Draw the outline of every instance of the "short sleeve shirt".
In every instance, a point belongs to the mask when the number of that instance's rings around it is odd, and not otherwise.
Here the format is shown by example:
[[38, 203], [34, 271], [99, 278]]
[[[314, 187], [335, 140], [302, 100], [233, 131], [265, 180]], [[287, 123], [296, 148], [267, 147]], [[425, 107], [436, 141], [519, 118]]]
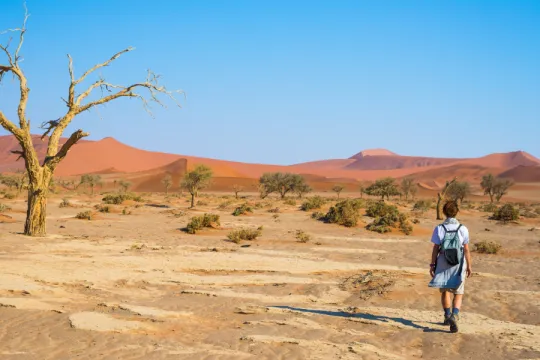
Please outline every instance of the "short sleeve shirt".
[[[445, 231], [442, 225], [438, 225], [434, 230], [432, 235], [431, 242], [437, 245], [441, 245], [442, 240], [443, 240], [445, 235]], [[469, 243], [469, 232], [466, 226], [462, 225], [461, 226], [458, 232], [458, 237], [462, 246]], [[446, 228], [451, 231], [456, 230], [459, 226], [459, 224], [445, 224]]]

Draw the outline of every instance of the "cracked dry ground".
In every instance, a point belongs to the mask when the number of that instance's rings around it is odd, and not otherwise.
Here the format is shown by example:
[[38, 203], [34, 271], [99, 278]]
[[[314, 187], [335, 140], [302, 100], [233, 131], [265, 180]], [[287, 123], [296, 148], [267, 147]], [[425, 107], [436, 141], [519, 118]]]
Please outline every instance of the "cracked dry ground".
[[[483, 213], [465, 213], [461, 219], [471, 228], [472, 241], [494, 239], [503, 244], [504, 252], [498, 255], [473, 254], [475, 275], [468, 281], [459, 334], [450, 334], [443, 324], [437, 291], [428, 288], [429, 236], [434, 220], [424, 217], [412, 236], [373, 234], [360, 227], [349, 229], [316, 221], [296, 207], [277, 203], [282, 210], [277, 219], [263, 207], [250, 216], [232, 217], [230, 209], [217, 210], [220, 198], [208, 198], [209, 205], [187, 212], [184, 201], [167, 205], [183, 211], [172, 211], [152, 206], [133, 208], [133, 214], [125, 217], [118, 212], [104, 214], [92, 221], [74, 219], [75, 214], [98, 202], [97, 198], [91, 203], [80, 201], [80, 208], [58, 208], [59, 199], [50, 200], [48, 227], [51, 236], [35, 239], [20, 236], [25, 207], [23, 201], [12, 201], [11, 222], [0, 223], [0, 359], [408, 359], [420, 358], [501, 359], [540, 359], [540, 231], [528, 231], [534, 224], [498, 225], [488, 221]], [[192, 215], [210, 211], [221, 215], [221, 228], [190, 235], [179, 230]], [[226, 235], [231, 228], [264, 226], [259, 240], [237, 244], [226, 241]], [[300, 244], [294, 237], [299, 228], [313, 236], [310, 242]]]

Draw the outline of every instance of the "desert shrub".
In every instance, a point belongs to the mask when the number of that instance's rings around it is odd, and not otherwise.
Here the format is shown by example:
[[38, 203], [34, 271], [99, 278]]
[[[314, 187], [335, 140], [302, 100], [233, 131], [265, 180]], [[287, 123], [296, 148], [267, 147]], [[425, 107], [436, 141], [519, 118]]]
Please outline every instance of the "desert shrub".
[[298, 242], [303, 243], [307, 243], [310, 239], [311, 241], [311, 236], [303, 231], [304, 230], [297, 230], [295, 236]]
[[278, 207], [274, 208], [268, 210], [269, 213], [273, 213], [276, 214], [281, 212], [280, 208]]
[[87, 210], [89, 211], [79, 212], [76, 216], [77, 219], [92, 220], [94, 216], [92, 212], [92, 211]]
[[99, 204], [95, 206], [95, 209], [99, 211], [99, 212], [106, 213], [110, 213], [112, 208], [108, 205], [103, 205]]
[[138, 202], [142, 202], [143, 200], [141, 197], [133, 194], [127, 193], [123, 193], [121, 194], [109, 194], [105, 196], [102, 200], [104, 203], [109, 204], [117, 204], [115, 205], [121, 204], [125, 201], [130, 200]]
[[537, 207], [536, 207], [534, 211], [535, 211], [536, 214], [540, 215], [540, 206], [539, 206]]
[[413, 211], [425, 212], [429, 210], [430, 209], [432, 205], [432, 201], [430, 200], [417, 200], [413, 206]]
[[524, 209], [519, 211], [520, 215], [521, 216], [525, 218], [538, 218], [539, 216], [537, 213], [529, 209]]
[[273, 219], [277, 220], [279, 218], [279, 214], [275, 214], [271, 217], [273, 217]]
[[253, 204], [253, 208], [256, 209], [260, 209], [264, 207], [265, 205], [265, 203], [260, 202], [256, 202]]
[[501, 207], [495, 210], [493, 214], [492, 219], [501, 221], [505, 222], [518, 220], [519, 218], [519, 210], [514, 207], [514, 206], [510, 204], [506, 204]]
[[360, 217], [359, 210], [362, 204], [363, 203], [356, 200], [348, 199], [337, 203], [335, 206], [331, 207], [325, 217], [326, 222], [334, 223], [348, 227], [356, 226]]
[[319, 209], [326, 203], [325, 199], [319, 196], [314, 196], [309, 198], [308, 198], [303, 202], [301, 206], [301, 210], [306, 211], [317, 209]]
[[130, 215], [133, 213], [129, 210], [127, 209], [129, 208], [123, 208], [122, 213], [122, 215]]
[[209, 203], [206, 201], [198, 200], [196, 204], [198, 206], [208, 206]]
[[69, 199], [65, 198], [64, 197], [59, 205], [60, 208], [69, 207], [71, 207], [71, 203], [70, 203]]
[[311, 216], [314, 219], [318, 220], [322, 220], [324, 219], [326, 215], [322, 212], [320, 212], [316, 211], [318, 212], [313, 212]]
[[292, 199], [286, 199], [285, 201], [284, 199], [284, 204], [292, 206], [296, 206], [297, 205], [296, 200]]
[[250, 240], [248, 241], [254, 240], [262, 234], [262, 228], [254, 229], [245, 228], [243, 229], [239, 229], [231, 231], [227, 236], [228, 238], [229, 239], [235, 243], [238, 243], [243, 240]]
[[219, 215], [213, 214], [203, 214], [205, 215], [192, 217], [186, 228], [187, 232], [191, 234], [195, 234], [198, 231], [204, 228], [209, 228], [216, 227], [220, 226], [220, 219]]
[[235, 216], [246, 215], [253, 212], [252, 208], [247, 204], [242, 204], [242, 205], [238, 207], [233, 211], [232, 215]]
[[9, 206], [4, 204], [0, 204], [0, 213], [3, 212], [11, 210], [11, 206], [10, 208]]
[[17, 198], [16, 197], [16, 195], [12, 193], [5, 193], [4, 196], [4, 198], [9, 200]]
[[502, 249], [502, 245], [498, 244], [497, 242], [491, 241], [481, 241], [479, 242], [474, 244], [476, 252], [488, 254], [496, 254]]
[[484, 212], [490, 212], [492, 213], [496, 211], [497, 210], [497, 206], [496, 205], [492, 203], [488, 203], [481, 207], [481, 210]]
[[225, 210], [231, 206], [234, 202], [235, 201], [230, 200], [226, 200], [218, 205], [218, 209], [221, 210]]
[[392, 228], [397, 228], [405, 234], [408, 235], [412, 232], [412, 226], [405, 214], [399, 212], [398, 208], [380, 201], [371, 205], [366, 211], [366, 215], [375, 218], [374, 221], [366, 226], [366, 230], [382, 233], [390, 232]]

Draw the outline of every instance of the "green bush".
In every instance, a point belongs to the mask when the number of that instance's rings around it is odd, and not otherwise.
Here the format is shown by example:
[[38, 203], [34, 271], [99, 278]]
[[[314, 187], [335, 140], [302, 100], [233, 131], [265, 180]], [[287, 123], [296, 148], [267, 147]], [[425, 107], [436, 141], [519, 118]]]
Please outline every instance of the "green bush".
[[317, 209], [319, 209], [325, 204], [326, 200], [323, 198], [319, 196], [315, 196], [308, 198], [303, 202], [301, 206], [301, 210], [306, 211]]
[[412, 232], [413, 228], [406, 215], [400, 212], [395, 206], [387, 204], [381, 201], [371, 205], [366, 211], [366, 215], [375, 218], [374, 221], [366, 226], [366, 230], [382, 233], [390, 232], [392, 228], [397, 228], [405, 234], [408, 235]]
[[109, 204], [117, 204], [115, 205], [121, 204], [125, 201], [129, 200], [138, 202], [142, 202], [143, 200], [141, 197], [133, 194], [127, 193], [123, 194], [109, 194], [105, 196], [102, 200], [104, 203]]
[[232, 215], [235, 216], [246, 215], [253, 212], [252, 208], [247, 204], [242, 204], [242, 205], [238, 207], [233, 211]]
[[325, 217], [326, 222], [334, 223], [348, 227], [356, 226], [360, 217], [359, 210], [363, 203], [359, 201], [355, 200], [348, 199], [337, 203], [335, 206], [331, 207]]
[[432, 205], [432, 201], [430, 200], [417, 200], [413, 206], [413, 211], [425, 212], [429, 210], [430, 209]]
[[11, 206], [10, 208], [9, 206], [4, 204], [0, 204], [0, 213], [3, 212], [11, 210]]
[[505, 222], [518, 220], [519, 218], [519, 210], [516, 208], [511, 204], [506, 204], [501, 207], [495, 210], [493, 214], [492, 219], [501, 221]]
[[488, 254], [496, 254], [502, 249], [502, 245], [492, 241], [481, 241], [479, 242], [474, 244], [476, 252]]
[[296, 206], [297, 205], [296, 200], [292, 199], [286, 199], [285, 201], [284, 199], [284, 204], [292, 206]]
[[492, 203], [488, 203], [481, 207], [481, 210], [484, 212], [490, 212], [492, 213], [496, 211], [497, 210], [497, 206], [496, 205]]
[[76, 217], [77, 219], [92, 220], [94, 216], [94, 215], [91, 210], [90, 212], [89, 210], [87, 211], [81, 212], [76, 215]]
[[296, 232], [296, 236], [295, 236], [298, 242], [302, 243], [306, 243], [311, 240], [311, 236], [303, 231], [304, 230], [297, 230]]
[[234, 230], [230, 232], [227, 236], [232, 242], [237, 243], [238, 243], [243, 240], [250, 240], [248, 241], [254, 240], [262, 234], [262, 227], [261, 227], [257, 229], [249, 229], [247, 228]]
[[192, 217], [189, 223], [187, 224], [186, 231], [191, 234], [195, 234], [196, 232], [205, 228], [211, 228], [220, 226], [220, 219], [219, 215], [213, 214], [203, 214], [205, 215]]
[[110, 213], [111, 209], [111, 207], [107, 205], [99, 205], [99, 203], [96, 207], [96, 208], [99, 212], [106, 213]]

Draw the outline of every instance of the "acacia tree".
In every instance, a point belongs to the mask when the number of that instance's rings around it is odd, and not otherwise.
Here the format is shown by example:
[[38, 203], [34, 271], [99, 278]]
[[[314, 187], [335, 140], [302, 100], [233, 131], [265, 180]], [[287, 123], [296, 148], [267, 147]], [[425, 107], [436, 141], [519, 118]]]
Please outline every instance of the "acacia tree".
[[172, 185], [172, 176], [169, 174], [167, 174], [161, 181], [165, 188], [166, 195], [168, 195], [168, 191], [169, 189]]
[[91, 194], [93, 197], [94, 193], [94, 188], [98, 185], [102, 185], [101, 176], [98, 175], [86, 174], [82, 175], [80, 181], [79, 185], [87, 185], [91, 190]]
[[332, 187], [332, 191], [336, 192], [338, 200], [340, 197], [340, 193], [344, 190], [344, 186], [340, 185], [336, 185]]
[[131, 183], [127, 181], [123, 180], [120, 180], [118, 183], [118, 184], [120, 187], [122, 192], [127, 193], [128, 190], [131, 185]]
[[[45, 121], [41, 126], [45, 131], [40, 139], [44, 141], [49, 135], [45, 159], [41, 163], [32, 140], [30, 122], [26, 114], [29, 90], [27, 79], [21, 67], [21, 51], [26, 31], [26, 25], [29, 15], [26, 11], [22, 27], [3, 31], [0, 35], [10, 33], [18, 34], [18, 42], [11, 51], [10, 46], [11, 39], [4, 45], [0, 45], [0, 49], [6, 57], [5, 62], [0, 62], [0, 83], [5, 75], [11, 74], [19, 83], [19, 103], [17, 111], [18, 126], [0, 110], [0, 125], [14, 136], [20, 145], [21, 150], [12, 151], [24, 160], [29, 179], [28, 192], [27, 211], [24, 234], [31, 236], [43, 236], [46, 232], [46, 208], [49, 185], [57, 166], [66, 156], [68, 152], [80, 139], [90, 134], [79, 129], [72, 133], [67, 140], [61, 143], [61, 138], [66, 128], [77, 115], [99, 106], [120, 98], [136, 98], [142, 101], [144, 108], [148, 111], [148, 100], [163, 106], [159, 99], [159, 95], [166, 95], [176, 102], [174, 94], [159, 84], [159, 76], [149, 71], [145, 81], [131, 84], [126, 86], [110, 83], [101, 77], [81, 92], [76, 89], [92, 74], [97, 70], [107, 67], [122, 55], [133, 50], [131, 47], [114, 54], [111, 58], [90, 68], [79, 77], [75, 76], [72, 58], [68, 54], [68, 66], [70, 81], [67, 93], [67, 98], [63, 99], [67, 108], [66, 112], [55, 120]], [[147, 100], [138, 90], [146, 90], [150, 94]], [[100, 97], [91, 96], [100, 89], [102, 93]]]
[[298, 196], [298, 198], [302, 199], [304, 195], [309, 193], [312, 192], [313, 189], [306, 183], [305, 182], [301, 182], [295, 186], [294, 191]]
[[266, 173], [261, 176], [259, 180], [260, 186], [259, 190], [262, 199], [274, 192], [279, 192], [281, 199], [285, 198], [286, 194], [290, 192], [295, 192], [295, 190], [305, 184], [305, 179], [301, 175], [289, 173], [282, 173], [278, 172], [274, 173]]
[[191, 208], [195, 207], [195, 198], [198, 194], [199, 190], [203, 189], [210, 185], [211, 177], [212, 179], [213, 174], [212, 170], [208, 167], [204, 165], [197, 165], [193, 170], [186, 173], [181, 183], [181, 187], [186, 189], [191, 195]]
[[395, 196], [400, 194], [397, 186], [395, 183], [395, 178], [387, 177], [382, 179], [377, 180], [371, 185], [365, 189], [365, 193], [372, 196], [380, 196], [383, 201], [385, 197], [389, 200], [391, 196]]
[[447, 193], [447, 197], [452, 200], [457, 201], [463, 202], [464, 198], [471, 194], [470, 184], [467, 182], [457, 182], [458, 181], [455, 182], [449, 186]]
[[238, 199], [238, 194], [242, 191], [244, 190], [243, 186], [236, 184], [234, 184], [233, 187], [233, 191], [235, 194], [235, 198]]
[[401, 191], [401, 193], [405, 196], [405, 200], [408, 200], [409, 196], [409, 195], [413, 195], [414, 190], [413, 190], [416, 186], [412, 178], [403, 178], [400, 185]]

